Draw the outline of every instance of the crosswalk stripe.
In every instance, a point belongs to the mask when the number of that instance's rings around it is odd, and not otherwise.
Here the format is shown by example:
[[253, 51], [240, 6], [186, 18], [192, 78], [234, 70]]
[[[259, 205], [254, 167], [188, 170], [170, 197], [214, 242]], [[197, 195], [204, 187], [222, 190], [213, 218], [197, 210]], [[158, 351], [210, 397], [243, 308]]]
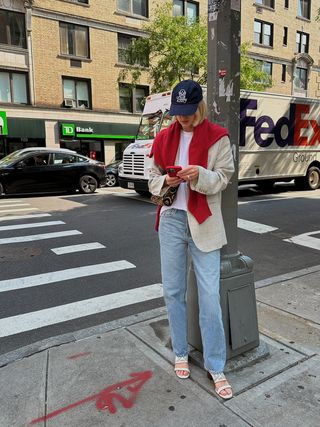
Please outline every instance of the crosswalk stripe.
[[29, 208], [15, 209], [8, 209], [2, 210], [1, 208], [0, 213], [2, 213], [17, 212], [21, 211], [25, 211], [38, 210], [38, 208], [37, 208], [31, 207], [33, 208]]
[[97, 264], [50, 272], [41, 274], [10, 279], [0, 281], [0, 293], [3, 292], [49, 284], [82, 277], [102, 274], [120, 270], [135, 268], [135, 265], [123, 260], [112, 262]]
[[258, 223], [238, 218], [238, 228], [239, 228], [256, 233], [261, 234], [267, 233], [279, 229], [274, 227], [263, 224]]
[[19, 237], [6, 238], [0, 239], [0, 245], [3, 244], [8, 244], [26, 242], [41, 240], [49, 239], [54, 238], [63, 237], [82, 234], [83, 233], [77, 230], [67, 230], [69, 231], [56, 232], [40, 234], [32, 235], [19, 236]]
[[12, 220], [29, 219], [34, 218], [47, 217], [52, 215], [47, 213], [43, 213], [41, 214], [37, 214], [19, 215], [13, 215], [2, 217], [0, 217], [0, 221], [8, 221]]
[[30, 228], [34, 228], [47, 226], [60, 225], [65, 224], [65, 222], [61, 221], [46, 221], [48, 222], [31, 223], [19, 224], [7, 226], [0, 226], [0, 231], [11, 230], [23, 229]]
[[154, 284], [145, 287], [137, 288], [103, 296], [67, 304], [11, 317], [0, 319], [0, 337], [4, 337], [33, 330], [43, 327], [95, 314], [104, 312], [118, 308], [154, 299], [161, 298], [163, 294], [161, 284]]
[[94, 243], [90, 243], [75, 245], [66, 246], [57, 248], [53, 248], [51, 249], [55, 254], [59, 255], [76, 252], [91, 250], [100, 249], [105, 248], [105, 246], [97, 242], [92, 242]]
[[284, 239], [285, 242], [288, 242], [318, 250], [320, 250], [320, 238], [314, 237], [311, 236], [314, 235], [320, 235], [320, 230], [318, 230], [318, 231], [306, 233], [305, 233], [295, 236], [290, 237], [292, 238]]

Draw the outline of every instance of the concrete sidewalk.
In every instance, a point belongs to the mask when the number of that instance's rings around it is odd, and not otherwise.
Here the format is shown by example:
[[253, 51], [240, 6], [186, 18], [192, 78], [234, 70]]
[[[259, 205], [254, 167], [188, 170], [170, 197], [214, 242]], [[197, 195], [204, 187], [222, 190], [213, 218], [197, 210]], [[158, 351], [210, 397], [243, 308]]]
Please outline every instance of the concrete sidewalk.
[[207, 379], [205, 371], [191, 364], [192, 374], [190, 380], [178, 380], [173, 371], [173, 355], [168, 346], [169, 337], [167, 319], [163, 308], [125, 319], [121, 322], [101, 326], [99, 334], [88, 336], [90, 332], [74, 334], [73, 342], [62, 344], [63, 340], [49, 341], [35, 352], [36, 347], [20, 353], [20, 360], [14, 360], [13, 354], [0, 358], [0, 365], [7, 364], [0, 369], [0, 427], [46, 426], [51, 427], [88, 427], [101, 426], [120, 427], [213, 426], [221, 427], [258, 426], [282, 427], [309, 426], [315, 427], [320, 425], [320, 314], [319, 305], [320, 283], [320, 266], [256, 283], [260, 337], [261, 345], [268, 346], [269, 355], [240, 369], [234, 370], [235, 365], [231, 360], [227, 366], [228, 378], [233, 386], [235, 397], [228, 401], [222, 401], [214, 396], [212, 383]]

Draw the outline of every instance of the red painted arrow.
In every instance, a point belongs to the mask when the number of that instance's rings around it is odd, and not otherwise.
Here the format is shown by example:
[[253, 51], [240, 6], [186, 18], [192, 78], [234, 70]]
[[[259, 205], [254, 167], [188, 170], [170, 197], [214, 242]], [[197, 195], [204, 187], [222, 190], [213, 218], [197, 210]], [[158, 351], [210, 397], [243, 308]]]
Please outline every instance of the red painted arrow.
[[[97, 394], [88, 397], [52, 412], [44, 416], [31, 421], [30, 426], [57, 416], [67, 411], [91, 401], [96, 401], [96, 408], [99, 410], [104, 410], [108, 409], [111, 414], [117, 413], [117, 409], [114, 404], [114, 400], [118, 400], [125, 409], [131, 408], [134, 404], [139, 393], [143, 386], [152, 376], [152, 371], [143, 371], [145, 372], [133, 373], [130, 374], [131, 379], [110, 386], [104, 389]], [[119, 390], [126, 388], [127, 392], [131, 393], [131, 397], [127, 398], [118, 393]]]

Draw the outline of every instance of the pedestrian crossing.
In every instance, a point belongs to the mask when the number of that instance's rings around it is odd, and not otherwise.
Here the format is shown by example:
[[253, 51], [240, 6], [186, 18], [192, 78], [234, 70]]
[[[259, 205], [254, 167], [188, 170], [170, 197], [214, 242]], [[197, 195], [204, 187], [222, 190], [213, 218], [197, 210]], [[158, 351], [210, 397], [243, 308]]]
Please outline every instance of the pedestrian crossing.
[[[162, 284], [156, 284], [142, 287], [60, 305], [7, 317], [0, 319], [0, 338], [9, 337], [13, 335], [31, 331], [48, 326], [100, 313], [162, 297]], [[55, 239], [83, 235], [80, 230], [70, 230], [51, 232], [39, 234], [26, 234], [15, 237], [5, 237], [4, 233], [8, 231], [24, 230], [66, 225], [65, 221], [48, 221], [49, 213], [31, 213], [27, 215], [17, 214], [23, 210], [19, 206], [27, 206], [30, 212], [38, 209], [18, 200], [10, 203], [16, 207], [8, 212], [4, 207], [9, 203], [0, 199], [0, 220], [6, 224], [0, 226], [0, 251], [2, 245], [33, 242], [42, 240]], [[53, 284], [63, 285], [68, 281], [104, 275], [117, 271], [136, 269], [135, 265], [125, 260], [100, 263], [67, 268], [43, 273], [0, 280], [0, 293], [15, 291], [21, 291], [35, 287], [44, 287]], [[98, 242], [89, 242], [78, 244], [55, 247], [49, 248], [55, 255], [66, 256], [73, 253], [101, 249], [106, 249], [106, 246]], [[11, 224], [18, 220], [25, 220], [25, 223]], [[39, 218], [44, 218], [44, 222], [39, 222]]]
[[[3, 338], [72, 320], [101, 313], [135, 304], [162, 298], [162, 285], [158, 283], [154, 284], [64, 304], [7, 317], [0, 318], [0, 338]], [[57, 257], [65, 258], [74, 253], [97, 250], [109, 250], [106, 246], [99, 242], [90, 242], [82, 232], [76, 229], [46, 232], [46, 228], [54, 227], [58, 230], [60, 226], [69, 226], [63, 221], [51, 220], [51, 213], [37, 212], [38, 208], [32, 206], [24, 201], [9, 201], [0, 200], [0, 229], [0, 252], [2, 246], [20, 243], [33, 243], [44, 240], [51, 242], [57, 239], [70, 238], [81, 236], [87, 242], [72, 244], [68, 241], [68, 245], [61, 246], [51, 245], [50, 251]], [[36, 287], [44, 289], [51, 284], [61, 285], [61, 290], [66, 281], [75, 281], [91, 277], [103, 277], [109, 273], [127, 270], [133, 270], [137, 267], [126, 259], [114, 261], [77, 266], [69, 265], [69, 268], [58, 269], [38, 274], [8, 278], [0, 281], [0, 294], [13, 291], [17, 292]], [[284, 242], [307, 246], [320, 251], [319, 231], [291, 237], [290, 239], [283, 239]], [[238, 219], [238, 227], [246, 231], [262, 235], [278, 230], [277, 228], [247, 220]], [[21, 235], [14, 237], [6, 237], [4, 233], [21, 230]], [[38, 234], [30, 234], [27, 230], [42, 228], [44, 233]], [[30, 213], [24, 214], [26, 208]]]

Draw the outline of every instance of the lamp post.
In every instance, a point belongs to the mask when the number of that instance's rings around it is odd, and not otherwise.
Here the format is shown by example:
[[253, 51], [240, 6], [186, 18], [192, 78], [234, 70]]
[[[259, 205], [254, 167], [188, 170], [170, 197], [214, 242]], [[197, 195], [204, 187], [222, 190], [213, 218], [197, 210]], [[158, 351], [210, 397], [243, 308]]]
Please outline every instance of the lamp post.
[[[208, 114], [210, 120], [228, 129], [235, 161], [236, 171], [222, 197], [222, 208], [228, 243], [221, 251], [221, 271], [220, 294], [223, 319], [227, 345], [227, 360], [259, 346], [259, 337], [252, 260], [238, 251], [237, 224], [239, 139], [240, 71], [240, 0], [208, 0], [208, 65], [207, 94]], [[188, 341], [196, 349], [202, 352], [202, 346], [198, 318], [198, 305], [195, 276], [191, 266], [188, 284], [188, 316], [189, 320], [188, 335]]]

